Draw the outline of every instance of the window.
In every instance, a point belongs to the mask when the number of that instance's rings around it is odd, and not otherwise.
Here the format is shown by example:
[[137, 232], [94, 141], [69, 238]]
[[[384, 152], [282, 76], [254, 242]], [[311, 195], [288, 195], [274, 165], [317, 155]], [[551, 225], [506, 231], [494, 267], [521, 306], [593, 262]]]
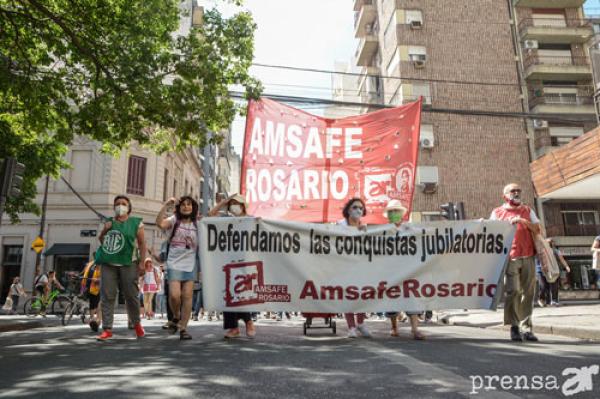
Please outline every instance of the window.
[[165, 168], [164, 172], [163, 183], [163, 202], [167, 200], [168, 198], [168, 169]]
[[426, 59], [426, 48], [421, 46], [409, 46], [408, 48], [409, 60], [412, 61], [425, 61]]
[[589, 210], [581, 211], [562, 211], [563, 218], [565, 229], [566, 236], [588, 236], [600, 234], [600, 223], [598, 211]]
[[178, 196], [178, 192], [177, 181], [178, 180], [174, 179], [173, 184], [173, 197], [177, 197]]
[[550, 126], [549, 130], [551, 138], [551, 146], [561, 146], [570, 142], [574, 139], [580, 136], [584, 133], [584, 127], [562, 126]]
[[3, 249], [3, 266], [11, 265], [20, 266], [21, 264], [23, 252], [23, 246], [19, 245], [5, 245]]
[[184, 185], [184, 195], [188, 195], [189, 193], [189, 183], [187, 179], [186, 178]]
[[126, 192], [130, 194], [139, 195], [143, 196], [145, 189], [146, 165], [146, 159], [142, 157], [134, 156], [130, 156], [128, 166], [127, 187]]
[[423, 222], [441, 221], [445, 221], [446, 219], [442, 216], [440, 212], [423, 212], [421, 216]]

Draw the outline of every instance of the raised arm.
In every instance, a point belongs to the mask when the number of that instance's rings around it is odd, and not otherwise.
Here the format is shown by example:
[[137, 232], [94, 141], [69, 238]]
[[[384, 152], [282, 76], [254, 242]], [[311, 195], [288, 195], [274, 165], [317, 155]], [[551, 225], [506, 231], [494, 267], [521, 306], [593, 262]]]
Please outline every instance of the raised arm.
[[229, 200], [227, 199], [223, 199], [214, 207], [208, 212], [208, 216], [217, 216], [220, 211], [228, 204]]
[[175, 204], [177, 200], [173, 197], [172, 197], [162, 206], [157, 216], [156, 220], [156, 224], [160, 229], [165, 230], [169, 229], [171, 226], [171, 224], [169, 220], [167, 220], [167, 216], [166, 213], [167, 209]]

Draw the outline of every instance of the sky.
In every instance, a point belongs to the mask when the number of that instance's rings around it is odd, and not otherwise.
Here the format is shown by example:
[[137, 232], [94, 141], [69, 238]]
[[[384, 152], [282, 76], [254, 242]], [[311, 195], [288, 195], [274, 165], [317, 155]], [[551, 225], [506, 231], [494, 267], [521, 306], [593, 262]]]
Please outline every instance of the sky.
[[[358, 46], [358, 40], [354, 38], [354, 17], [352, 0], [245, 0], [243, 8], [250, 11], [258, 27], [255, 33], [255, 63], [319, 69], [326, 70], [333, 70], [335, 61], [349, 61]], [[265, 93], [322, 98], [331, 98], [331, 74], [301, 72], [261, 67], [252, 67], [251, 74], [263, 82]], [[239, 116], [234, 122], [232, 128], [232, 143], [237, 153], [241, 154], [242, 150], [245, 119]], [[222, 1], [208, 1], [209, 5], [217, 3], [225, 15], [235, 10], [234, 6], [222, 7]], [[319, 113], [314, 109], [307, 109], [308, 112]]]
[[591, 15], [600, 15], [600, 0], [586, 0], [584, 7], [586, 14]]

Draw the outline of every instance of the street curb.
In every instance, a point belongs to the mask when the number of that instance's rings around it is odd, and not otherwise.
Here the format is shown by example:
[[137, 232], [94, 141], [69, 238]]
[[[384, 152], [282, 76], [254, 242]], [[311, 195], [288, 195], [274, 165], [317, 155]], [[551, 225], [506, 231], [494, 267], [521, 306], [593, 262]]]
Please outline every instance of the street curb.
[[29, 330], [30, 329], [45, 327], [43, 323], [39, 321], [33, 321], [29, 322], [14, 323], [6, 324], [0, 324], [0, 333], [4, 332], [17, 331]]
[[[583, 328], [565, 327], [558, 327], [536, 324], [534, 327], [534, 332], [545, 334], [557, 335], [586, 340], [600, 340], [600, 330], [596, 330]], [[478, 328], [483, 328], [504, 329], [508, 330], [508, 326], [505, 326], [501, 323], [494, 322], [492, 323], [481, 324], [465, 322], [453, 322], [450, 318], [446, 318], [445, 324], [465, 327]]]

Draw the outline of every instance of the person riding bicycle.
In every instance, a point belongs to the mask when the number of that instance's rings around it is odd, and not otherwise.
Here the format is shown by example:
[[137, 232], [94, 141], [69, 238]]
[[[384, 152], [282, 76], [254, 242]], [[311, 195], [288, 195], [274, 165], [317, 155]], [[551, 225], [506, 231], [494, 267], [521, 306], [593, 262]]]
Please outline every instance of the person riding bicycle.
[[56, 288], [62, 291], [64, 288], [60, 282], [57, 279], [54, 271], [50, 270], [48, 274], [42, 273], [35, 281], [35, 290], [45, 302], [51, 291]]

